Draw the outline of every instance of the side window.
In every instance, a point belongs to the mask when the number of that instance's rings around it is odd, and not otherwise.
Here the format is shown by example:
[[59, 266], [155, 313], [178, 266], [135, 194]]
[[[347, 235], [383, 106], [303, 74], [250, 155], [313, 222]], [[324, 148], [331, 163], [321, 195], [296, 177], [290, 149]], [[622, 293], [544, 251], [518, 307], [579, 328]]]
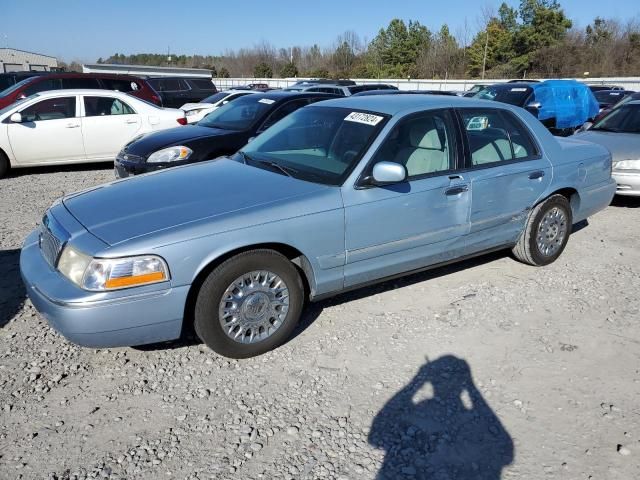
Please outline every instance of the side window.
[[407, 169], [409, 179], [439, 172], [455, 169], [455, 146], [453, 138], [453, 124], [451, 114], [445, 110], [428, 112], [403, 120], [392, 130], [375, 156], [373, 164], [383, 161], [389, 161], [404, 165]]
[[87, 117], [97, 116], [120, 115], [134, 114], [133, 109], [119, 99], [107, 97], [88, 97], [84, 97], [85, 115]]
[[196, 88], [206, 90], [214, 90], [214, 85], [211, 80], [205, 79], [191, 79], [187, 82], [195, 86]]
[[62, 78], [62, 89], [99, 89], [100, 85], [97, 79], [93, 78]]
[[24, 91], [24, 96], [29, 96], [39, 92], [52, 90], [56, 90], [61, 88], [60, 79], [42, 79], [44, 80], [37, 81], [28, 86]]
[[20, 112], [23, 118], [23, 122], [31, 122], [51, 120], [71, 118], [75, 117], [76, 107], [76, 97], [63, 97], [61, 98], [54, 98], [41, 101], [28, 107]]
[[476, 166], [529, 158], [537, 156], [538, 153], [528, 133], [518, 120], [509, 112], [496, 109], [464, 109], [460, 111], [469, 146], [471, 157], [471, 166]]
[[125, 79], [120, 79], [102, 78], [101, 81], [105, 89], [113, 90], [123, 92], [129, 92], [141, 89], [137, 82]]
[[[176, 91], [189, 90], [188, 85], [183, 80], [175, 78], [164, 78], [155, 80], [158, 86], [158, 91]], [[153, 84], [155, 89], [155, 82], [154, 84]]]
[[259, 129], [261, 131], [265, 130], [280, 120], [296, 110], [308, 104], [310, 100], [305, 98], [288, 102], [278, 108], [272, 113], [269, 116]]

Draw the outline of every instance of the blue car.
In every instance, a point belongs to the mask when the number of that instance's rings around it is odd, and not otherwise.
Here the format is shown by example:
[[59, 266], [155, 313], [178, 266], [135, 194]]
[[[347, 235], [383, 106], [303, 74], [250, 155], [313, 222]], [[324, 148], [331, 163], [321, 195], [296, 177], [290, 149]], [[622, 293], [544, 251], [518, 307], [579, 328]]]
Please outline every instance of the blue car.
[[58, 331], [77, 344], [94, 347], [128, 346], [174, 340], [190, 325], [208, 346], [224, 356], [240, 358], [261, 354], [282, 344], [292, 333], [306, 303], [375, 282], [500, 249], [511, 249], [516, 258], [531, 265], [544, 266], [556, 260], [566, 246], [573, 224], [608, 206], [617, 188], [611, 176], [611, 156], [604, 147], [571, 139], [555, 139], [534, 117], [523, 109], [495, 102], [453, 97], [395, 95], [360, 97], [324, 101], [299, 109], [259, 135], [233, 156], [112, 182], [61, 199], [46, 212], [41, 226], [26, 239], [20, 261], [22, 275], [33, 304]]

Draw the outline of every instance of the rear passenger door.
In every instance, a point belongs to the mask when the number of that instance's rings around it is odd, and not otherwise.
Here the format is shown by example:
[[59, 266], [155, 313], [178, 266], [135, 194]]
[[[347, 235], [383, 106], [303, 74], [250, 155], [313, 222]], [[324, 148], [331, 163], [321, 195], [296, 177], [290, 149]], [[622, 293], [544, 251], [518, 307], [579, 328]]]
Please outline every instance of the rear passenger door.
[[82, 96], [84, 113], [82, 120], [82, 130], [87, 158], [89, 161], [114, 160], [118, 151], [140, 131], [142, 125], [140, 115], [136, 113], [131, 106], [118, 98], [106, 96]]
[[470, 228], [467, 247], [471, 253], [515, 242], [522, 231], [530, 209], [536, 204], [551, 182], [551, 164], [541, 151], [529, 129], [511, 111], [495, 108], [487, 109], [467, 108], [458, 110], [465, 143], [465, 167], [461, 174], [470, 184], [471, 199]]

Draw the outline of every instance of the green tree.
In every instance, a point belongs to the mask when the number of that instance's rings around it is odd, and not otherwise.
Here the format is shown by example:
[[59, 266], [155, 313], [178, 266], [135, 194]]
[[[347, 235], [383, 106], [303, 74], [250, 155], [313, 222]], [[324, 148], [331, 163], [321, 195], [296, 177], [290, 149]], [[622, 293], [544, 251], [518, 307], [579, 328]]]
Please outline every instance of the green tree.
[[369, 56], [373, 64], [373, 70], [379, 72], [378, 76], [391, 77], [405, 77], [415, 65], [418, 57], [423, 49], [427, 48], [431, 40], [431, 32], [418, 22], [409, 21], [408, 26], [402, 19], [392, 19], [386, 29], [381, 29], [378, 34], [369, 45]]
[[217, 72], [217, 77], [220, 78], [228, 78], [230, 77], [230, 73], [226, 67], [221, 67]]
[[284, 65], [280, 71], [280, 75], [283, 77], [297, 77], [298, 75], [298, 69], [294, 62], [289, 62], [285, 64]]
[[265, 62], [259, 62], [254, 68], [254, 76], [257, 78], [272, 78], [273, 74], [273, 71], [271, 67]]

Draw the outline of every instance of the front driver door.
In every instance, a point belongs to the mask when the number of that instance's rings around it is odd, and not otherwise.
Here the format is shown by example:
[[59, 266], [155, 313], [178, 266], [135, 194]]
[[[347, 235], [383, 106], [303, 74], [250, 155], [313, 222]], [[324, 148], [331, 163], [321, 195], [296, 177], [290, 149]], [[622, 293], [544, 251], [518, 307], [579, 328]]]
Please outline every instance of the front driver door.
[[521, 121], [510, 111], [498, 108], [486, 109], [465, 108], [459, 110], [462, 127], [465, 133], [466, 147], [465, 169], [462, 174], [471, 182], [472, 191], [469, 240], [468, 248], [474, 252], [515, 243], [523, 229], [529, 212], [546, 190], [551, 182], [552, 172], [550, 162], [542, 153], [534, 140], [533, 136]]
[[22, 123], [8, 123], [8, 136], [16, 162], [23, 165], [52, 163], [81, 162], [86, 160], [81, 128], [81, 122], [77, 110], [77, 96], [71, 96], [45, 99], [29, 106], [18, 112], [22, 114]]
[[470, 207], [470, 186], [464, 177], [457, 173], [457, 163], [462, 154], [456, 137], [452, 113], [446, 109], [419, 113], [400, 121], [391, 131], [363, 174], [368, 176], [376, 162], [389, 161], [405, 165], [408, 175], [406, 182], [389, 186], [374, 186], [365, 188], [343, 187], [343, 196], [345, 205], [346, 245], [345, 288], [449, 260], [463, 254]]

